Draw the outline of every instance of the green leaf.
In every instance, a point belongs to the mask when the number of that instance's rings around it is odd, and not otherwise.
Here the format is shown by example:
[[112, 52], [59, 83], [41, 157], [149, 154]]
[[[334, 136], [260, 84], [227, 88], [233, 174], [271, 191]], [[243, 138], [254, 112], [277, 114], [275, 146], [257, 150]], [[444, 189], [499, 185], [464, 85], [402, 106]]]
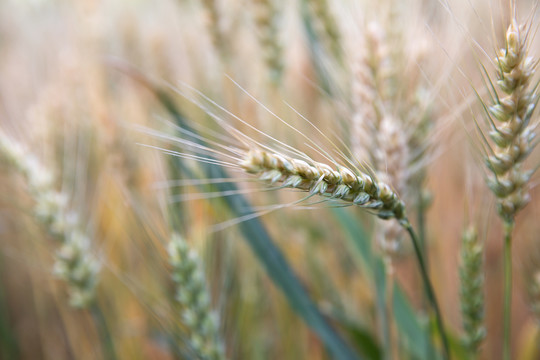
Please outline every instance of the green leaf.
[[340, 327], [344, 329], [346, 333], [353, 341], [362, 355], [369, 359], [375, 360], [382, 359], [382, 351], [377, 340], [372, 333], [372, 329], [367, 328], [361, 324], [349, 318], [340, 308], [334, 307], [328, 315], [336, 322], [340, 324]]
[[357, 218], [353, 217], [350, 211], [342, 208], [333, 208], [332, 211], [340, 225], [345, 231], [344, 233], [348, 235], [349, 243], [353, 251], [353, 258], [359, 262], [365, 272], [370, 276], [373, 274], [373, 260], [374, 258], [370, 238]]
[[427, 327], [421, 324], [412, 307], [399, 286], [395, 284], [393, 294], [393, 310], [397, 326], [406, 347], [414, 358], [430, 360], [434, 359], [433, 355], [435, 352], [431, 345], [429, 334]]
[[[373, 252], [371, 240], [360, 222], [353, 216], [351, 212], [341, 208], [333, 209], [336, 219], [345, 231], [351, 245], [351, 250], [355, 251], [354, 257], [359, 260], [363, 271], [369, 276], [371, 276], [375, 287], [376, 297], [377, 314], [381, 319], [381, 323], [385, 323], [386, 312], [385, 295], [386, 281], [384, 264], [381, 258]], [[410, 304], [399, 284], [395, 284], [393, 302], [393, 311], [400, 337], [403, 341], [413, 357], [419, 359], [433, 360], [432, 356], [435, 352], [429, 338], [429, 329], [421, 324], [414, 309]]]

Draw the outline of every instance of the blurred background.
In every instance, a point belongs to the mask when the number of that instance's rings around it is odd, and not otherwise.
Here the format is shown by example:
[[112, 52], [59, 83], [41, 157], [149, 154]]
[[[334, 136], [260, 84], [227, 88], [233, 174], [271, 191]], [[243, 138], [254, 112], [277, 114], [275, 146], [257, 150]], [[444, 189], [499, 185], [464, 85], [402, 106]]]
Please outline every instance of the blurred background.
[[[486, 97], [481, 64], [495, 77], [494, 54], [502, 45], [510, 14], [508, 3], [477, 1], [385, 1], [375, 5], [368, 1], [310, 1], [78, 0], [5, 0], [0, 3], [0, 131], [28, 148], [54, 176], [56, 189], [63, 193], [92, 242], [90, 252], [100, 260], [101, 270], [95, 296], [100, 322], [91, 311], [70, 307], [65, 283], [55, 277], [52, 270], [58, 244], [33, 214], [34, 200], [27, 190], [26, 179], [3, 162], [0, 166], [0, 353], [1, 359], [159, 359], [192, 358], [175, 348], [190, 330], [173, 302], [175, 287], [166, 248], [172, 231], [178, 231], [202, 259], [212, 306], [220, 317], [219, 330], [229, 359], [334, 359], [317, 332], [310, 328], [270, 273], [261, 255], [253, 252], [243, 228], [228, 223], [243, 220], [223, 200], [223, 188], [200, 187], [210, 175], [195, 161], [172, 156], [151, 146], [178, 151], [186, 146], [163, 138], [183, 135], [172, 125], [181, 118], [206, 137], [219, 140], [223, 130], [209, 112], [262, 142], [269, 140], [226, 112], [231, 112], [262, 131], [321, 160], [305, 139], [311, 139], [324, 149], [345, 148], [351, 143], [355, 64], [369, 49], [364, 39], [366, 30], [374, 21], [398, 38], [406, 54], [400, 71], [414, 74], [425, 85], [431, 118], [425, 189], [432, 199], [423, 219], [430, 273], [457, 358], [469, 358], [459, 342], [461, 332], [459, 261], [462, 231], [473, 223], [484, 246], [485, 316], [487, 335], [478, 356], [483, 359], [499, 359], [502, 346], [502, 226], [496, 214], [494, 197], [486, 187], [481, 142], [475, 121], [484, 125], [478, 97]], [[381, 254], [374, 241], [377, 218], [356, 208], [333, 209], [323, 204], [305, 207], [288, 206], [258, 218], [297, 275], [298, 283], [338, 334], [365, 358], [381, 358], [384, 349], [377, 309], [377, 281], [370, 263]], [[513, 270], [512, 346], [515, 359], [539, 359], [540, 243], [538, 176], [532, 177], [531, 202], [518, 216], [514, 237]], [[406, 238], [392, 262], [403, 297], [393, 311], [397, 324], [399, 359], [430, 359], [424, 343], [430, 328], [418, 270], [410, 244]], [[292, 202], [291, 192], [264, 191], [264, 184], [245, 181], [248, 176], [231, 171], [245, 197], [256, 208]], [[539, 55], [537, 1], [518, 1], [518, 18], [531, 24], [529, 53]], [[176, 187], [177, 179], [204, 179]], [[300, 132], [294, 131], [267, 111], [266, 107]], [[535, 152], [528, 163], [534, 169], [540, 158]], [[294, 109], [312, 122], [321, 133], [295, 113]]]

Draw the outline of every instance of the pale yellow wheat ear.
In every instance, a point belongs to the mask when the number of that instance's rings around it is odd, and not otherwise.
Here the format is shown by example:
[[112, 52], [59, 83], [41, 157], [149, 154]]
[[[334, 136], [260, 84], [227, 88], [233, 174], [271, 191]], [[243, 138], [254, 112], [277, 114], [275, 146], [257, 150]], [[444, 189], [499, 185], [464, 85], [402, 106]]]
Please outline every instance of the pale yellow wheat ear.
[[503, 340], [503, 359], [510, 359], [512, 355], [511, 344], [512, 267], [512, 236], [516, 214], [530, 202], [529, 182], [534, 171], [526, 168], [525, 161], [536, 145], [536, 128], [538, 124], [535, 112], [538, 101], [538, 83], [533, 81], [538, 61], [529, 54], [531, 25], [519, 25], [513, 11], [512, 20], [506, 31], [504, 47], [497, 51], [494, 62], [497, 77], [494, 84], [485, 70], [490, 88], [490, 102], [482, 102], [488, 121], [490, 142], [483, 133], [482, 135], [489, 151], [484, 159], [489, 172], [487, 184], [497, 199], [497, 213], [503, 219], [504, 229], [503, 265], [504, 271]]
[[322, 28], [323, 38], [327, 44], [328, 48], [332, 51], [335, 56], [339, 56], [341, 53], [340, 35], [336, 21], [328, 0], [317, 0], [308, 2], [313, 12], [317, 25]]
[[[361, 52], [352, 63], [352, 115], [350, 140], [353, 156], [361, 162], [370, 164], [379, 179], [392, 185], [393, 189], [407, 203], [417, 205], [418, 211], [424, 212], [425, 207], [423, 192], [430, 141], [429, 133], [433, 120], [425, 103], [431, 96], [429, 88], [423, 81], [418, 68], [426, 56], [422, 51], [404, 46], [403, 41], [404, 36], [397, 31], [401, 14], [396, 10], [390, 9], [386, 23], [372, 20], [364, 27], [360, 45]], [[403, 233], [395, 224], [390, 223], [378, 226], [376, 237], [383, 251], [388, 254], [394, 253], [399, 247]]]
[[4, 160], [17, 172], [24, 178], [28, 186], [28, 191], [35, 202], [34, 215], [42, 224], [46, 226], [49, 233], [61, 243], [56, 255], [56, 260], [54, 266], [54, 274], [68, 284], [70, 301], [72, 306], [80, 308], [88, 307], [94, 300], [101, 264], [93, 254], [91, 240], [84, 230], [78, 213], [68, 207], [68, 195], [55, 189], [55, 180], [51, 171], [43, 165], [37, 157], [21, 145], [0, 132], [0, 159]]

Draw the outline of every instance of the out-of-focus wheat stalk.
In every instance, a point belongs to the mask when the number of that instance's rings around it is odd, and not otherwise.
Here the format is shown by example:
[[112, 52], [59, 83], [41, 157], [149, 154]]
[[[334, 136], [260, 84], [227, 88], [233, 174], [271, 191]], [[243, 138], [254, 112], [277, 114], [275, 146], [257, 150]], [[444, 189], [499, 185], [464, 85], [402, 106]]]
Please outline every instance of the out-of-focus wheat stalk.
[[510, 224], [514, 222], [515, 215], [530, 201], [527, 185], [533, 172], [525, 169], [523, 163], [534, 147], [535, 131], [535, 123], [531, 121], [538, 100], [537, 87], [531, 85], [531, 79], [535, 72], [537, 62], [528, 54], [527, 43], [528, 32], [524, 26], [519, 26], [514, 18], [507, 31], [505, 48], [500, 49], [495, 60], [495, 65], [498, 71], [496, 84], [503, 95], [499, 97], [497, 93], [493, 93], [495, 102], [488, 107], [488, 115], [491, 127], [489, 135], [493, 141], [492, 154], [486, 158], [486, 164], [491, 171], [491, 175], [488, 181], [488, 185], [497, 198], [497, 210], [506, 223]]
[[340, 34], [333, 14], [327, 0], [316, 0], [314, 1], [309, 1], [314, 14], [315, 19], [319, 22], [323, 30], [323, 36], [327, 43], [329, 48], [332, 52], [334, 56], [339, 57], [342, 51], [340, 41]]
[[206, 360], [220, 360], [225, 359], [224, 348], [218, 329], [219, 323], [217, 314], [211, 310], [210, 296], [207, 288], [206, 282], [198, 254], [188, 246], [187, 242], [179, 235], [174, 232], [171, 237], [168, 247], [169, 261], [172, 267], [172, 278], [176, 285], [176, 299], [181, 307], [182, 322], [186, 325], [189, 335], [189, 344], [198, 358]]
[[262, 57], [269, 72], [270, 79], [275, 85], [280, 83], [283, 71], [283, 51], [279, 34], [279, 29], [278, 22], [280, 19], [280, 14], [276, 5], [275, 0], [252, 0], [252, 5], [257, 34]]
[[220, 54], [220, 56], [225, 57], [226, 55], [226, 49], [221, 27], [221, 20], [219, 7], [218, 0], [203, 0], [202, 3], [205, 9], [206, 21], [207, 28], [209, 32], [213, 46]]
[[247, 152], [241, 166], [249, 173], [258, 175], [260, 179], [274, 183], [280, 183], [283, 187], [287, 187], [304, 190], [314, 195], [321, 195], [329, 198], [342, 200], [373, 211], [381, 218], [386, 219], [394, 217], [400, 221], [405, 221], [405, 206], [387, 184], [376, 180], [371, 176], [342, 167], [336, 170], [325, 164], [314, 162], [309, 163], [300, 159], [294, 159], [275, 153], [259, 150]]
[[[388, 24], [389, 30], [373, 20], [366, 28], [363, 41], [365, 45], [364, 50], [353, 64], [354, 73], [353, 82], [353, 116], [351, 138], [352, 152], [356, 159], [373, 167], [381, 180], [392, 185], [394, 190], [410, 204], [418, 200], [410, 198], [423, 190], [426, 161], [426, 150], [430, 141], [427, 132], [429, 118], [422, 100], [426, 95], [422, 90], [423, 86], [418, 77], [416, 68], [409, 69], [401, 63], [407, 60], [418, 66], [421, 61], [416, 54], [412, 55], [405, 51], [402, 37], [393, 30], [399, 24]], [[390, 223], [381, 226], [377, 237], [384, 252], [390, 255], [396, 251], [404, 233]]]
[[475, 228], [471, 226], [464, 231], [462, 238], [461, 263], [459, 273], [460, 273], [461, 287], [460, 291], [461, 301], [461, 307], [463, 327], [465, 331], [465, 343], [470, 352], [477, 353], [482, 342], [486, 335], [486, 330], [484, 324], [484, 298], [483, 291], [484, 287], [483, 262], [483, 247], [480, 242]]
[[93, 302], [100, 269], [100, 262], [92, 255], [91, 240], [83, 230], [77, 212], [68, 209], [68, 195], [54, 189], [54, 177], [51, 171], [45, 167], [35, 155], [27, 151], [19, 144], [10, 139], [4, 134], [0, 132], [0, 157], [4, 159], [17, 171], [23, 176], [27, 183], [29, 193], [35, 201], [34, 212], [35, 217], [46, 226], [51, 235], [60, 241], [61, 245], [56, 255], [56, 261], [54, 267], [54, 274], [65, 281], [69, 287], [70, 302], [73, 307], [86, 308]]
[[540, 327], [540, 270], [537, 270], [531, 277], [530, 282], [528, 288], [530, 297], [531, 309]]

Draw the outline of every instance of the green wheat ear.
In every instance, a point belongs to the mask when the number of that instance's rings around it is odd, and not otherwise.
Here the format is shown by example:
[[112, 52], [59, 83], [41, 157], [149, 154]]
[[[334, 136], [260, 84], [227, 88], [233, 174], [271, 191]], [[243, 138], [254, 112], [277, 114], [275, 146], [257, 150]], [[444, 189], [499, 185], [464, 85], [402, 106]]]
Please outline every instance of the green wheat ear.
[[471, 226], [464, 231], [462, 238], [461, 263], [459, 271], [461, 283], [460, 293], [462, 320], [465, 333], [464, 337], [464, 341], [469, 350], [473, 353], [477, 353], [482, 342], [486, 335], [486, 330], [484, 324], [484, 297], [483, 292], [484, 286], [483, 263], [483, 245], [479, 242], [477, 233], [475, 228]]
[[51, 171], [43, 165], [35, 155], [25, 149], [19, 144], [0, 132], [0, 159], [4, 160], [16, 171], [22, 175], [27, 184], [29, 193], [35, 202], [34, 211], [35, 218], [47, 227], [48, 232], [61, 244], [57, 252], [53, 271], [56, 276], [68, 283], [70, 304], [78, 308], [86, 308], [94, 301], [101, 265], [97, 258], [91, 253], [91, 239], [86, 235], [77, 213], [69, 209], [68, 202], [68, 196], [63, 192], [55, 190], [54, 177]]
[[176, 299], [181, 308], [182, 323], [188, 328], [189, 336], [189, 344], [197, 357], [206, 360], [221, 360], [225, 358], [223, 345], [219, 335], [218, 327], [219, 321], [216, 313], [211, 310], [210, 296], [208, 292], [204, 275], [198, 254], [188, 246], [187, 242], [179, 234], [173, 234], [168, 245], [169, 262], [172, 267], [172, 278], [176, 285]]

